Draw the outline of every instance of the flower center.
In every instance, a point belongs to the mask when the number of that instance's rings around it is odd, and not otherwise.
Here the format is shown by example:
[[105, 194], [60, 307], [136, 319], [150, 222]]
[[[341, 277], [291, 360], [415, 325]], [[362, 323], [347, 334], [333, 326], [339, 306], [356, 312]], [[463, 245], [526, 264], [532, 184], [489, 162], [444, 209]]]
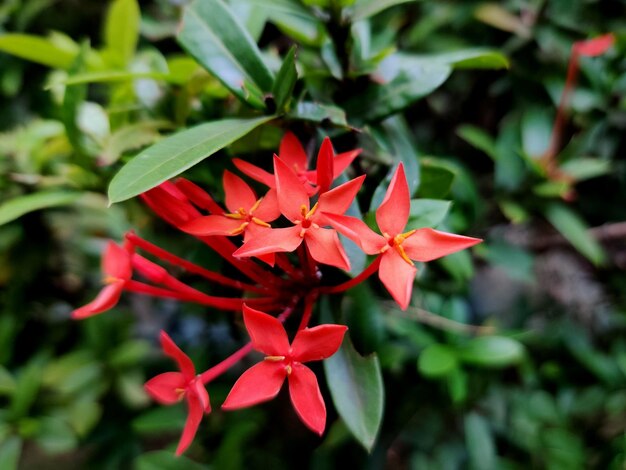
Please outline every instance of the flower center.
[[380, 251], [380, 253], [383, 253], [389, 249], [390, 247], [396, 250], [400, 255], [409, 265], [414, 266], [413, 261], [409, 258], [404, 249], [402, 245], [404, 241], [412, 235], [418, 230], [415, 229], [404, 233], [393, 236], [393, 237], [386, 233], [383, 233], [383, 235], [387, 240], [387, 244]]
[[267, 356], [263, 359], [266, 361], [273, 362], [285, 362], [285, 369], [288, 376], [292, 373], [292, 364], [293, 362], [291, 358], [287, 356]]
[[271, 226], [270, 224], [252, 215], [258, 208], [263, 198], [259, 198], [254, 204], [248, 212], [242, 207], [238, 208], [236, 212], [232, 213], [228, 213], [222, 214], [227, 218], [244, 221], [240, 226], [230, 232], [230, 235], [238, 235], [244, 232], [249, 223], [254, 223], [260, 226], [270, 228]]
[[311, 228], [319, 228], [319, 224], [314, 223], [311, 219], [317, 210], [319, 203], [318, 201], [309, 211], [304, 204], [301, 207], [301, 215], [302, 219], [297, 221], [296, 220], [296, 224], [301, 224], [302, 229], [300, 232], [300, 237], [304, 237], [307, 229]]
[[118, 281], [120, 279], [111, 275], [107, 275], [102, 279], [103, 284], [107, 285], [112, 284]]

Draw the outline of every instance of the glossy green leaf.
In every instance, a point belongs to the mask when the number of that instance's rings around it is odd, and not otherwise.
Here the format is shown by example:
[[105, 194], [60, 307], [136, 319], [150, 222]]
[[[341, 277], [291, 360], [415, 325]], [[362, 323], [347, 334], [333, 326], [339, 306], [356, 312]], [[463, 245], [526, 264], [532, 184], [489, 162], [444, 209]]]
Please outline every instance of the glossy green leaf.
[[610, 161], [598, 159], [599, 158], [575, 158], [560, 165], [560, 170], [565, 173], [576, 181], [580, 181], [597, 177], [609, 173], [612, 167]]
[[326, 105], [308, 101], [297, 102], [296, 107], [288, 115], [289, 118], [320, 123], [330, 123], [342, 127], [347, 127], [348, 125], [345, 113], [342, 108], [330, 105]]
[[482, 367], [494, 368], [507, 367], [519, 363], [522, 359], [524, 355], [524, 349], [521, 343], [511, 338], [499, 336], [480, 336], [472, 339], [462, 346], [457, 349], [457, 355], [462, 362]]
[[469, 455], [470, 470], [495, 470], [497, 461], [494, 439], [486, 419], [473, 411], [465, 417], [464, 425], [465, 431], [465, 438]]
[[250, 119], [228, 119], [210, 122], [179, 132], [162, 140], [142, 152], [127, 163], [115, 176], [111, 182], [108, 194], [111, 203], [123, 201], [146, 191], [179, 174], [220, 150], [264, 123], [274, 119], [273, 115]]
[[37, 434], [36, 439], [37, 444], [47, 452], [53, 454], [66, 452], [76, 448], [78, 444], [77, 438], [74, 432], [64, 420], [56, 417], [42, 417]]
[[195, 462], [184, 456], [176, 456], [173, 451], [164, 451], [153, 451], [142, 454], [134, 460], [133, 468], [137, 470], [206, 470], [207, 467]]
[[16, 385], [16, 392], [13, 394], [9, 408], [10, 412], [14, 417], [19, 418], [26, 416], [30, 408], [33, 404], [39, 391], [41, 384], [42, 366], [40, 357], [32, 360], [22, 368], [17, 376]]
[[26, 60], [53, 68], [64, 69], [68, 69], [72, 64], [77, 54], [77, 50], [68, 50], [54, 43], [47, 38], [32, 35], [13, 33], [15, 34], [8, 34], [0, 35], [0, 51], [19, 57]]
[[375, 15], [388, 8], [405, 3], [413, 2], [417, 0], [357, 0], [354, 5], [348, 13], [350, 19], [354, 22], [368, 18]]
[[141, 434], [152, 435], [160, 435], [166, 432], [179, 431], [183, 429], [186, 417], [186, 410], [184, 406], [170, 406], [166, 407], [160, 407], [146, 411], [132, 420], [132, 426], [133, 430]]
[[436, 160], [430, 159], [423, 159], [421, 166], [421, 179], [422, 179], [418, 193], [420, 197], [426, 198], [437, 199], [445, 197], [449, 194], [452, 184], [455, 178], [455, 173], [446, 165]]
[[344, 105], [349, 118], [361, 121], [376, 121], [406, 108], [421, 98], [431, 93], [446, 81], [451, 72], [451, 67], [444, 63], [420, 58], [406, 54], [393, 54], [381, 62], [375, 74], [385, 83], [383, 84], [373, 83], [360, 95], [347, 101]]
[[509, 67], [509, 62], [506, 56], [499, 52], [494, 50], [481, 48], [473, 48], [427, 56], [429, 59], [443, 62], [459, 69], [465, 68], [484, 69], [497, 69]]
[[120, 128], [111, 134], [103, 143], [103, 148], [99, 156], [99, 163], [106, 165], [112, 164], [120, 158], [125, 152], [143, 147], [156, 142], [161, 138], [160, 129], [171, 127], [170, 123], [163, 121], [154, 121], [146, 120]]
[[247, 0], [252, 4], [261, 8], [267, 13], [269, 20], [288, 36], [303, 44], [311, 46], [319, 46], [324, 36], [324, 27], [322, 22], [306, 8], [297, 1], [291, 0], [273, 0], [269, 2], [266, 0]]
[[434, 228], [445, 219], [453, 202], [449, 201], [432, 199], [412, 199], [411, 204], [409, 220], [407, 224], [407, 230], [426, 227]]
[[274, 80], [273, 75], [264, 62], [260, 51], [248, 32], [234, 16], [226, 4], [221, 0], [196, 0], [184, 9], [182, 28], [177, 36], [180, 44], [204, 67], [242, 100], [250, 103], [249, 89], [243, 89], [249, 85], [266, 92], [271, 91]]
[[277, 112], [282, 112], [289, 103], [290, 99], [291, 99], [297, 78], [297, 72], [295, 62], [296, 47], [293, 46], [283, 60], [283, 63], [276, 77], [272, 92], [275, 101]]
[[596, 265], [600, 265], [605, 261], [606, 257], [605, 253], [602, 247], [588, 232], [588, 227], [580, 216], [567, 207], [561, 204], [553, 203], [546, 208], [545, 215], [549, 222], [583, 255]]
[[15, 197], [0, 205], [0, 225], [10, 222], [28, 213], [47, 208], [68, 205], [74, 202], [81, 194], [77, 192], [48, 190], [26, 195]]
[[324, 361], [324, 369], [333, 402], [339, 414], [353, 435], [368, 451], [372, 449], [382, 421], [384, 398], [384, 390], [379, 362], [375, 354], [365, 357], [360, 356], [352, 345], [350, 339], [346, 336], [342, 346], [336, 354]]
[[12, 436], [0, 443], [0, 468], [4, 470], [17, 470], [22, 448], [22, 439], [17, 436]]
[[463, 125], [457, 129], [457, 134], [463, 139], [476, 148], [482, 151], [495, 161], [498, 155], [495, 141], [491, 136], [481, 129], [477, 127], [469, 125]]
[[446, 345], [440, 344], [434, 344], [429, 346], [420, 353], [418, 361], [418, 368], [421, 374], [430, 378], [439, 378], [444, 377], [452, 373], [458, 366], [458, 361], [452, 349]]
[[105, 25], [105, 43], [110, 52], [114, 54], [116, 65], [125, 66], [129, 63], [135, 52], [139, 36], [139, 29], [141, 20], [141, 16], [137, 0], [114, 0], [109, 7]]
[[45, 86], [49, 89], [59, 85], [76, 85], [94, 83], [123, 82], [148, 78], [148, 79], [161, 80], [173, 83], [180, 83], [177, 77], [159, 72], [142, 72], [111, 70], [104, 70], [106, 71], [87, 72], [74, 74], [65, 78], [53, 77]]
[[11, 395], [14, 391], [16, 387], [16, 382], [12, 375], [4, 366], [0, 365], [0, 395]]

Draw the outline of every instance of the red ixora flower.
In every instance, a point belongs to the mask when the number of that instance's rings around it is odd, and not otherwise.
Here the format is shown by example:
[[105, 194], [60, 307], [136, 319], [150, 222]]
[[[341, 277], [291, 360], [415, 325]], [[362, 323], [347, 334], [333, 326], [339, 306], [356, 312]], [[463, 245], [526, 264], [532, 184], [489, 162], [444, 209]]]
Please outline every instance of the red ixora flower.
[[380, 254], [379, 278], [393, 297], [403, 310], [407, 308], [410, 301], [413, 284], [417, 270], [412, 260], [427, 262], [472, 246], [483, 240], [439, 231], [428, 228], [415, 229], [403, 232], [409, 219], [410, 207], [410, 195], [402, 162], [394, 174], [382, 203], [376, 211], [376, 220], [382, 235], [375, 233], [361, 220], [353, 217], [331, 214], [324, 214], [334, 228], [357, 243], [368, 254]]
[[173, 359], [178, 365], [180, 372], [169, 372], [163, 373], [149, 380], [144, 386], [147, 393], [156, 401], [162, 404], [171, 405], [185, 398], [188, 406], [188, 415], [181, 438], [176, 451], [176, 455], [181, 455], [189, 446], [193, 440], [202, 418], [205, 413], [210, 413], [211, 409], [208, 394], [200, 376], [196, 375], [195, 368], [191, 360], [173, 341], [165, 332], [161, 330], [160, 339], [164, 353]]
[[287, 377], [291, 401], [298, 415], [304, 424], [315, 433], [321, 435], [325, 429], [326, 417], [326, 409], [315, 374], [301, 363], [326, 359], [334, 354], [340, 348], [347, 326], [328, 324], [299, 330], [290, 346], [284, 327], [278, 319], [244, 305], [243, 310], [244, 323], [251, 338], [253, 348], [266, 355], [264, 360], [250, 368], [237, 380], [222, 406], [226, 410], [235, 410], [268, 401], [277, 395]]
[[[360, 153], [360, 149], [353, 150], [335, 155], [329, 138], [325, 137], [318, 153], [316, 170], [309, 170], [306, 152], [297, 138], [293, 133], [287, 131], [281, 141], [278, 156], [287, 166], [292, 169], [304, 187], [308, 195], [312, 196], [318, 192], [321, 194], [328, 191], [333, 180], [343, 172]], [[238, 169], [251, 178], [262, 183], [271, 188], [276, 188], [274, 175], [258, 167], [243, 160], [235, 158], [233, 162]]]
[[105, 286], [93, 301], [73, 311], [71, 315], [73, 319], [83, 319], [107, 311], [117, 304], [125, 286], [132, 276], [132, 272], [131, 253], [129, 248], [120, 246], [112, 242], [108, 242], [106, 249], [102, 258], [102, 264], [103, 282]]

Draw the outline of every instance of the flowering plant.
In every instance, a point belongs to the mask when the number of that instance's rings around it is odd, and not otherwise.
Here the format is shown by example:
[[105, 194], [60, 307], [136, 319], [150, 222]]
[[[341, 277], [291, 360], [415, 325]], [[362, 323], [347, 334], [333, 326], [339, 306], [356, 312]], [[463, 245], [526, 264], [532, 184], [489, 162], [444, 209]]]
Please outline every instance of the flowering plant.
[[[343, 215], [354, 202], [365, 178], [365, 174], [333, 187], [334, 182], [358, 154], [358, 150], [335, 155], [329, 138], [324, 139], [316, 159], [316, 170], [307, 170], [306, 153], [294, 134], [287, 132], [281, 142], [279, 155], [274, 155], [272, 174], [241, 160], [234, 161], [238, 169], [269, 187], [260, 199], [243, 179], [226, 170], [223, 177], [225, 209], [207, 193], [186, 178], [166, 182], [140, 195], [144, 202], [165, 221], [209, 246], [240, 273], [239, 278], [232, 278], [196, 265], [158, 247], [133, 232], [127, 233], [123, 247], [110, 242], [104, 253], [102, 263], [105, 287], [93, 301], [73, 312], [73, 318], [81, 319], [102, 313], [115, 305], [124, 291], [197, 303], [213, 309], [241, 312], [251, 341], [221, 362], [198, 374], [192, 362], [163, 330], [160, 337], [163, 351], [178, 364], [179, 372], [165, 372], [148, 381], [144, 390], [158, 402], [167, 405], [185, 399], [188, 407], [188, 418], [176, 452], [181, 455], [191, 443], [203, 416], [212, 411], [206, 385], [234, 366], [253, 350], [266, 355], [264, 359], [240, 376], [222, 406], [222, 410], [232, 410], [255, 405], [275, 397], [287, 377], [292, 403], [302, 422], [315, 433], [323, 434], [326, 423], [326, 409], [315, 374], [302, 363], [329, 358], [340, 348], [347, 327], [333, 323], [309, 327], [319, 296], [340, 294], [362, 282], [376, 272], [385, 287], [403, 311], [409, 306], [417, 269], [413, 261], [430, 261], [475, 245], [480, 239], [425, 228], [413, 229], [408, 226], [411, 197], [402, 162], [397, 166], [382, 202], [376, 211], [376, 221], [383, 235], [375, 234], [361, 218]], [[200, 291], [178, 279], [162, 266], [144, 257], [141, 252], [202, 277], [210, 282], [242, 292], [239, 297], [212, 296]], [[328, 284], [325, 274], [332, 269], [347, 272], [352, 268], [339, 234], [352, 239], [366, 254], [376, 256], [360, 274], [337, 284]], [[299, 322], [291, 345], [283, 323], [299, 314]], [[133, 276], [140, 276], [147, 282], [135, 280]]]

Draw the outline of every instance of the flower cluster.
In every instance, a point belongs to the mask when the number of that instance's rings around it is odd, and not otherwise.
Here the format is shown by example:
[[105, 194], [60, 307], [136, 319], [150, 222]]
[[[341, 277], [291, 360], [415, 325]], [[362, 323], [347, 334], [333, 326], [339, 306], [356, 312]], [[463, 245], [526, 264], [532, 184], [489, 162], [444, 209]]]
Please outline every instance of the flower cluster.
[[[177, 451], [179, 455], [191, 444], [203, 416], [212, 410], [206, 385], [238, 363], [254, 349], [264, 355], [263, 359], [240, 376], [223, 404], [222, 410], [233, 410], [258, 404], [276, 397], [286, 378], [292, 403], [301, 421], [315, 433], [322, 434], [325, 428], [326, 409], [315, 375], [304, 363], [326, 359], [340, 348], [347, 326], [326, 324], [308, 328], [319, 295], [343, 292], [377, 272], [382, 283], [403, 310], [408, 307], [417, 270], [414, 261], [426, 262], [472, 246], [481, 240], [425, 228], [407, 229], [410, 210], [410, 194], [402, 163], [397, 167], [384, 199], [376, 211], [377, 233], [361, 220], [344, 214], [355, 200], [365, 178], [365, 174], [339, 185], [332, 184], [358, 155], [358, 150], [335, 155], [329, 138], [324, 139], [316, 159], [316, 169], [309, 169], [306, 153], [296, 136], [287, 132], [273, 161], [273, 174], [237, 158], [233, 163], [242, 173], [269, 188], [262, 198], [240, 177], [229, 171], [223, 174], [224, 208], [199, 186], [183, 178], [163, 184], [141, 195], [144, 202], [165, 221], [210, 247], [241, 274], [235, 279], [191, 263], [151, 243], [132, 232], [127, 234], [123, 246], [110, 242], [104, 253], [102, 265], [105, 286], [94, 301], [72, 312], [74, 318], [83, 319], [115, 307], [123, 291], [198, 303], [219, 310], [241, 311], [251, 342], [222, 361], [198, 375], [192, 362], [163, 331], [160, 338], [163, 351], [177, 363], [179, 371], [160, 374], [144, 384], [146, 392], [160, 403], [168, 405], [185, 399], [188, 407], [188, 417]], [[350, 263], [339, 234], [353, 240], [366, 254], [376, 256], [362, 273], [340, 284], [328, 285], [323, 274], [328, 269], [350, 270]], [[157, 259], [242, 294], [237, 297], [210, 296], [183, 282], [145, 256]], [[294, 312], [302, 315], [291, 344], [283, 324]]]

